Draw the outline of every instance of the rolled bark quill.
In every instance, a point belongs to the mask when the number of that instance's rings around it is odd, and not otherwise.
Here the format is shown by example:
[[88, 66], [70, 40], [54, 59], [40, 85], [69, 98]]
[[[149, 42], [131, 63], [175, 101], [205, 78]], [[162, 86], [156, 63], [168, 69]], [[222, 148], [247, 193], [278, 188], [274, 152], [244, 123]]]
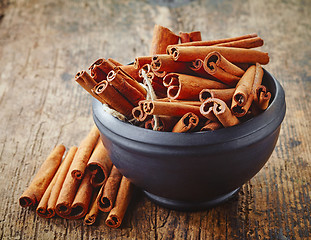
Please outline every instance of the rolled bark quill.
[[95, 94], [92, 90], [92, 88], [96, 86], [96, 84], [99, 84], [85, 71], [81, 71], [77, 73], [75, 77], [75, 81], [89, 93], [95, 98], [100, 101], [104, 103], [105, 103], [105, 101]]
[[91, 175], [90, 181], [93, 187], [97, 187], [101, 186], [108, 177], [112, 167], [112, 163], [108, 155], [107, 149], [104, 146], [101, 140], [99, 139], [97, 144], [87, 164], [87, 168], [91, 173], [92, 177]]
[[[230, 127], [239, 124], [240, 122], [238, 118], [232, 114], [231, 110], [228, 107], [225, 102], [219, 99], [211, 99], [209, 100], [214, 102], [214, 104], [213, 111], [215, 115], [224, 127]], [[209, 101], [208, 99], [207, 101]]]
[[[133, 86], [128, 82], [130, 78], [123, 73], [119, 70], [115, 71], [110, 71], [107, 77], [108, 82], [124, 96], [133, 106], [137, 106], [139, 101], [144, 100], [146, 95], [142, 93], [139, 89]], [[146, 91], [141, 85], [140, 87], [144, 90], [142, 91], [146, 92]]]
[[138, 106], [133, 108], [132, 110], [132, 114], [135, 119], [140, 122], [142, 122], [146, 120], [149, 115], [146, 114], [143, 110], [143, 102], [141, 102], [143, 101], [139, 102]]
[[211, 121], [209, 121], [199, 130], [202, 131], [213, 131], [219, 129], [223, 127], [222, 125], [219, 121], [215, 122]]
[[155, 75], [162, 78], [168, 73], [174, 72], [175, 73], [183, 73], [188, 74], [192, 72], [190, 68], [188, 63], [175, 61], [173, 60], [172, 56], [165, 54], [161, 54], [163, 55], [156, 55], [152, 57], [151, 68]]
[[73, 178], [80, 179], [82, 179], [83, 176], [88, 162], [91, 155], [96, 145], [99, 138], [99, 131], [95, 125], [94, 125], [86, 137], [81, 141], [70, 168], [70, 172]]
[[69, 149], [69, 150], [64, 159], [59, 169], [59, 173], [55, 183], [49, 197], [47, 207], [47, 211], [52, 218], [55, 215], [56, 211], [56, 206], [58, 198], [60, 194], [60, 192], [63, 186], [64, 181], [68, 173], [68, 171], [78, 148], [74, 146]]
[[230, 47], [208, 46], [199, 46], [191, 47], [193, 46], [186, 47], [182, 46], [176, 46], [171, 49], [171, 55], [175, 61], [191, 62], [197, 59], [204, 59], [210, 53], [214, 51], [218, 52], [229, 61], [235, 63], [255, 63], [257, 62], [261, 64], [267, 64], [269, 61], [269, 57], [267, 53], [252, 49], [238, 48]]
[[215, 40], [201, 41], [197, 41], [182, 43], [174, 45], [169, 45], [167, 48], [167, 54], [171, 54], [171, 49], [175, 47], [176, 46], [209, 46], [218, 45], [224, 43], [232, 42], [245, 39], [257, 37], [259, 35], [255, 34], [246, 34], [248, 35], [244, 35], [236, 37], [220, 39]]
[[266, 87], [262, 85], [260, 85], [260, 86], [256, 88], [256, 98], [254, 99], [254, 103], [255, 101], [257, 108], [258, 106], [260, 110], [265, 110], [269, 106], [269, 102], [271, 98], [271, 93], [267, 91]]
[[231, 110], [234, 115], [238, 117], [241, 117], [245, 115], [251, 105], [254, 98], [253, 88], [256, 70], [256, 66], [252, 64], [252, 66], [248, 68], [237, 84], [233, 95], [231, 107]]
[[119, 171], [115, 166], [113, 166], [110, 174], [105, 184], [101, 188], [97, 198], [97, 203], [100, 210], [104, 212], [108, 212], [113, 208], [114, 204], [117, 194], [120, 184], [121, 178], [122, 180], [122, 175]]
[[[163, 84], [163, 79], [156, 76], [153, 72], [150, 72], [146, 74], [149, 81], [150, 81], [151, 85], [153, 88], [158, 98], [159, 97], [166, 97], [167, 92], [166, 94], [167, 89], [166, 88]], [[144, 84], [146, 84], [144, 79]]]
[[20, 206], [24, 207], [35, 206], [39, 203], [41, 199], [53, 178], [61, 162], [63, 155], [65, 151], [65, 147], [60, 144], [55, 147], [43, 163], [27, 189], [23, 193], [19, 198], [19, 202]]
[[152, 59], [152, 56], [138, 56], [140, 57], [136, 57], [134, 61], [134, 65], [133, 66], [134, 68], [139, 70], [140, 69], [146, 64], [150, 64]]
[[233, 47], [244, 48], [251, 49], [249, 48], [254, 48], [258, 47], [263, 46], [264, 42], [262, 38], [258, 37], [252, 37], [254, 38], [250, 38], [238, 40], [230, 42], [217, 44], [217, 46]]
[[55, 215], [55, 211], [48, 211], [48, 203], [51, 193], [52, 190], [58, 177], [60, 169], [60, 166], [53, 178], [48, 187], [44, 193], [36, 209], [36, 213], [41, 217], [46, 218], [50, 218], [54, 216]]
[[177, 44], [179, 40], [179, 36], [173, 33], [172, 31], [165, 27], [159, 25], [155, 25], [154, 27], [152, 41], [150, 50], [150, 54], [151, 56], [157, 54], [165, 54], [167, 46], [170, 45]]
[[177, 122], [177, 124], [173, 127], [172, 132], [177, 132], [181, 133], [190, 132], [192, 131], [198, 126], [199, 120], [198, 116], [190, 112], [186, 114]]
[[200, 107], [198, 106], [189, 105], [176, 102], [169, 102], [159, 101], [153, 100], [155, 101], [149, 100], [145, 100], [143, 104], [143, 109], [145, 113], [149, 115], [172, 116], [181, 117], [185, 114], [189, 112], [195, 113], [198, 117], [202, 117], [202, 115], [200, 112]]
[[230, 62], [218, 52], [214, 51], [214, 52], [209, 53], [205, 58], [203, 62], [203, 67], [206, 72], [220, 80], [222, 82], [227, 84], [231, 86], [235, 86], [245, 71]]
[[201, 102], [203, 102], [210, 98], [217, 98], [222, 100], [227, 104], [231, 103], [233, 95], [235, 91], [235, 88], [230, 88], [226, 89], [203, 89], [199, 94], [199, 98]]
[[121, 224], [122, 222], [128, 206], [130, 202], [132, 195], [133, 190], [133, 186], [129, 180], [125, 177], [123, 175], [120, 185], [114, 206], [109, 213], [109, 214], [105, 222], [107, 226], [111, 227], [112, 228], [118, 228]]
[[100, 212], [98, 205], [96, 200], [98, 195], [98, 191], [96, 192], [94, 192], [92, 196], [92, 200], [91, 201], [89, 210], [84, 219], [84, 224], [87, 225], [93, 225], [95, 223], [98, 216]]
[[90, 73], [91, 71], [91, 76], [97, 83], [105, 79], [107, 75], [108, 74], [99, 67], [100, 66], [105, 62], [105, 59], [102, 58], [97, 60], [89, 67]]
[[142, 78], [139, 75], [139, 70], [135, 68], [133, 64], [130, 65], [117, 66], [114, 70], [115, 71], [116, 71], [120, 69], [127, 74], [132, 78], [139, 82], [142, 82]]
[[91, 199], [94, 188], [92, 185], [90, 180], [92, 176], [92, 173], [87, 169], [82, 180], [75, 197], [71, 207], [71, 211], [69, 215], [68, 215], [61, 216], [68, 219], [79, 219], [85, 216], [87, 213]]
[[180, 39], [181, 43], [191, 42], [196, 41], [200, 41], [202, 40], [201, 36], [201, 32], [199, 31], [194, 31], [189, 33], [183, 32], [179, 32]]
[[107, 103], [109, 106], [125, 116], [125, 117], [130, 118], [132, 113], [133, 105], [122, 95], [112, 86], [105, 80], [102, 81], [102, 82], [94, 86], [92, 90], [99, 100], [103, 103]]
[[106, 59], [109, 60], [107, 61], [111, 63], [110, 64], [114, 65], [114, 67], [120, 66], [124, 65], [123, 64], [119, 62], [114, 59], [110, 58]]
[[163, 82], [164, 86], [168, 87], [167, 91], [167, 95], [169, 98], [176, 99], [194, 100], [198, 100], [200, 91], [207, 88], [217, 89], [222, 88], [229, 88], [225, 84], [215, 81], [207, 79], [189, 75], [175, 73], [172, 73], [168, 74], [164, 77]]
[[209, 120], [216, 122], [218, 122], [218, 118], [215, 115], [213, 109], [214, 105], [214, 101], [212, 101], [212, 98], [208, 98], [207, 100], [202, 103], [200, 107], [200, 111], [201, 115], [208, 119]]

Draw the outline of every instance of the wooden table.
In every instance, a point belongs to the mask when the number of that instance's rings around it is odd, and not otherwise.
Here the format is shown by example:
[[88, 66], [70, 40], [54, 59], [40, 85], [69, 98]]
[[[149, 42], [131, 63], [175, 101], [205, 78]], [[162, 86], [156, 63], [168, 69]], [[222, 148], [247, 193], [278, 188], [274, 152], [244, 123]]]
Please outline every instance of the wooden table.
[[[132, 0], [116, 1], [108, 0], [104, 1], [2, 0], [0, 4], [0, 137], [0, 184], [1, 188], [0, 203], [0, 239], [225, 239], [311, 239], [311, 157], [310, 131], [311, 73], [311, 1], [269, 1], [271, 0], [255, 1], [228, 0], [222, 1], [168, 1], [138, 1]], [[105, 214], [101, 216], [96, 226], [85, 226], [81, 220], [68, 221], [57, 217], [49, 220], [38, 217], [33, 209], [21, 208], [18, 203], [18, 199], [33, 177], [47, 155], [56, 144], [62, 143], [68, 148], [79, 143], [89, 130], [93, 123], [89, 96], [73, 79], [76, 72], [87, 69], [99, 57], [116, 59], [123, 63], [132, 62], [135, 56], [148, 54], [153, 27], [156, 23], [167, 27], [175, 32], [200, 30], [204, 40], [231, 37], [256, 32], [266, 41], [261, 50], [269, 52], [272, 61], [264, 67], [279, 80], [286, 92], [287, 112], [276, 148], [268, 162], [256, 176], [243, 185], [239, 193], [229, 202], [209, 210], [197, 212], [180, 212], [166, 209], [155, 204], [140, 192], [136, 194], [128, 210], [121, 228], [112, 230], [104, 224]]]

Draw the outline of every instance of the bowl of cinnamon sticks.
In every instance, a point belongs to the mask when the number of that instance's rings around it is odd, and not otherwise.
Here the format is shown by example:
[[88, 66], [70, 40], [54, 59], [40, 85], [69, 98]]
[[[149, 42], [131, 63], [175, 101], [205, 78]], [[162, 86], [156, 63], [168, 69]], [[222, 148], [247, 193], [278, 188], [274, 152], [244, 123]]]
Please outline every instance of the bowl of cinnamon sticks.
[[99, 59], [90, 66], [90, 75], [85, 70], [77, 73], [75, 80], [92, 95], [92, 107], [94, 121], [101, 134], [101, 138], [110, 155], [111, 160], [121, 173], [142, 190], [154, 201], [166, 207], [182, 210], [194, 210], [212, 207], [227, 200], [235, 194], [243, 184], [256, 175], [268, 160], [274, 149], [286, 110], [284, 90], [278, 81], [261, 66], [269, 63], [269, 54], [257, 49], [263, 45], [263, 40], [255, 34], [250, 34], [231, 38], [203, 41], [200, 32], [183, 33], [176, 34], [164, 27], [155, 25], [150, 55], [137, 57], [132, 64], [124, 65], [113, 59]]

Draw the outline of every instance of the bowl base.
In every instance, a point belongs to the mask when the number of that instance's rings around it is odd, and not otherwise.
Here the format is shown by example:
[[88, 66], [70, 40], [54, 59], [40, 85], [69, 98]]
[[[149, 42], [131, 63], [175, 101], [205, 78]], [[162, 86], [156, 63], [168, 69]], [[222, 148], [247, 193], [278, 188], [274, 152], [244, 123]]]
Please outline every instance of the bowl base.
[[214, 207], [230, 199], [231, 198], [239, 191], [240, 187], [226, 194], [220, 196], [212, 200], [207, 201], [203, 202], [190, 202], [174, 200], [158, 196], [153, 194], [146, 191], [143, 192], [151, 199], [151, 200], [160, 205], [170, 209], [184, 211], [196, 211], [203, 210]]

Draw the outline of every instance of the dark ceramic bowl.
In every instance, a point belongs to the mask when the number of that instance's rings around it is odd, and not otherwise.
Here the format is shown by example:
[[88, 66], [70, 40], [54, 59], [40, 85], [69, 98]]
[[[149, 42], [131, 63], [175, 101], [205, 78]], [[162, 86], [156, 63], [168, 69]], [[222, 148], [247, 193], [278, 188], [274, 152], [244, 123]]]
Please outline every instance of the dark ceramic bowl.
[[92, 103], [94, 120], [101, 133], [101, 138], [108, 150], [112, 161], [122, 174], [130, 179], [134, 184], [142, 189], [152, 199], [158, 203], [170, 208], [182, 210], [194, 210], [208, 208], [225, 201], [238, 191], [241, 186], [259, 172], [272, 154], [278, 138], [281, 124], [285, 115], [286, 108], [284, 91], [279, 83], [269, 72], [265, 71], [263, 81], [272, 94], [271, 102], [268, 108], [261, 114], [236, 126], [209, 132], [181, 133], [161, 132], [145, 129], [123, 122], [103, 111], [102, 104], [94, 98]]

